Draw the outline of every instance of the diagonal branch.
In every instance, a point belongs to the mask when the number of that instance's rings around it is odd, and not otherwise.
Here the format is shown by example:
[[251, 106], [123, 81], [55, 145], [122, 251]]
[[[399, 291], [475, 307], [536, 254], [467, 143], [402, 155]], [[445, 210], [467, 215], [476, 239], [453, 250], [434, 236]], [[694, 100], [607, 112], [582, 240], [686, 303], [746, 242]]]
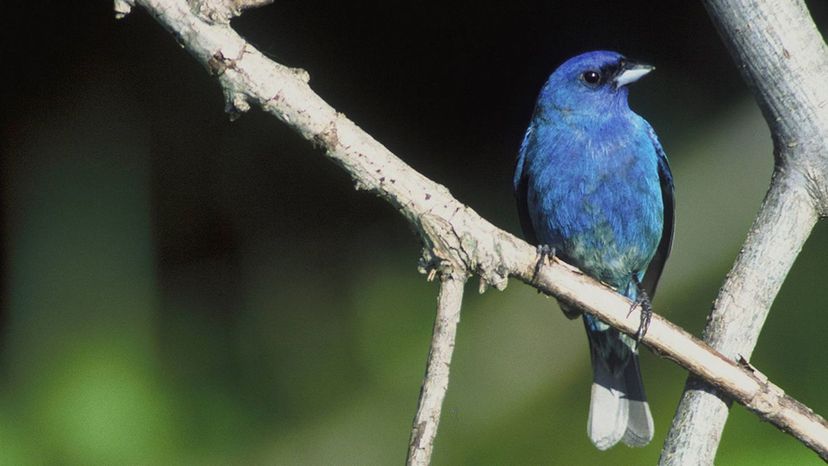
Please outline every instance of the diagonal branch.
[[451, 359], [454, 348], [457, 329], [460, 319], [460, 314], [466, 277], [444, 272], [441, 276], [441, 283], [431, 345], [429, 353], [426, 372], [419, 399], [417, 412], [414, 418], [409, 446], [407, 465], [416, 466], [428, 465], [431, 461], [433, 446], [440, 420], [443, 401], [448, 388]]
[[[481, 284], [504, 288], [510, 275], [568, 304], [596, 316], [625, 333], [634, 334], [640, 323], [639, 309], [630, 310], [631, 302], [604, 285], [557, 260], [543, 266], [535, 277], [536, 252], [533, 247], [493, 225], [451, 196], [447, 189], [415, 171], [342, 114], [336, 111], [309, 88], [307, 73], [272, 62], [247, 43], [226, 24], [204, 20], [195, 14], [183, 0], [115, 0], [117, 14], [124, 15], [133, 5], [140, 5], [154, 16], [201, 63], [219, 80], [226, 98], [226, 110], [232, 114], [247, 111], [252, 103], [286, 123], [311, 142], [325, 150], [327, 156], [351, 175], [357, 188], [370, 190], [393, 205], [416, 229], [424, 243], [424, 264], [432, 270], [480, 275]], [[643, 342], [657, 352], [678, 363], [781, 429], [794, 435], [824, 458], [828, 458], [828, 425], [823, 419], [792, 399], [748, 364], [738, 364], [659, 316], [655, 316]]]
[[[828, 184], [828, 82], [828, 50], [802, 1], [783, 2], [707, 0], [705, 6], [757, 99], [773, 135], [775, 160], [775, 170], [770, 188], [746, 241], [718, 296], [704, 332], [705, 341], [729, 358], [750, 358], [770, 308], [784, 280], [820, 215], [825, 216]], [[661, 465], [712, 464], [729, 411], [729, 398], [692, 375], [688, 381], [660, 459]]]

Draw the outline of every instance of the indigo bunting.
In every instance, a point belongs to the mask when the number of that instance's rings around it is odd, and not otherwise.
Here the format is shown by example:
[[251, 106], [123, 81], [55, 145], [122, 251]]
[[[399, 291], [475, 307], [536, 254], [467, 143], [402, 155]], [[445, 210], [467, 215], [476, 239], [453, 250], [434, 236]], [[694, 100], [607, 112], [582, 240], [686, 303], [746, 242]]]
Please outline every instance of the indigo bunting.
[[[518, 154], [514, 183], [521, 225], [527, 240], [612, 287], [647, 311], [671, 246], [674, 220], [673, 180], [666, 156], [651, 126], [628, 107], [628, 85], [649, 73], [654, 67], [631, 61], [615, 51], [594, 51], [571, 58], [552, 73], [540, 92], [533, 115]], [[594, 445], [602, 451], [621, 441], [630, 446], [644, 446], [652, 440], [654, 428], [640, 373], [636, 339], [618, 331], [593, 316], [583, 315], [589, 343], [593, 375], [587, 433]], [[561, 308], [569, 318], [580, 315], [562, 304]], [[647, 327], [643, 319], [638, 338]]]

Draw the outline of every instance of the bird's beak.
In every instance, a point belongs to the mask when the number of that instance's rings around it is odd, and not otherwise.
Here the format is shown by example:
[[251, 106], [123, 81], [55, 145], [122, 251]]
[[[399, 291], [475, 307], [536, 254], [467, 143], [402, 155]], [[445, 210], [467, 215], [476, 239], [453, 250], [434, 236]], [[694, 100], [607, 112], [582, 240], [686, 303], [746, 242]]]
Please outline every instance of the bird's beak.
[[621, 68], [613, 80], [615, 84], [616, 89], [638, 80], [656, 68], [654, 66], [630, 61], [624, 61], [621, 66]]

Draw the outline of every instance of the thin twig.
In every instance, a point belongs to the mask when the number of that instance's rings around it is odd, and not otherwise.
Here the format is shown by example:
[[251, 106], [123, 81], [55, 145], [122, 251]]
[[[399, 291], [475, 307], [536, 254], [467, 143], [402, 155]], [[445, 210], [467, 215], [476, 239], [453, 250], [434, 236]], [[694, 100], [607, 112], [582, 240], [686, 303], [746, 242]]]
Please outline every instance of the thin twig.
[[437, 310], [425, 376], [422, 384], [417, 411], [413, 422], [406, 465], [421, 466], [430, 464], [435, 439], [441, 415], [443, 401], [448, 390], [450, 367], [461, 310], [464, 288], [466, 277], [448, 273], [442, 275]]
[[[351, 175], [357, 188], [370, 190], [396, 207], [403, 216], [412, 223], [424, 242], [424, 260], [429, 265], [448, 263], [456, 270], [479, 275], [483, 284], [505, 288], [508, 276], [513, 276], [560, 300], [595, 316], [631, 336], [638, 330], [640, 311], [629, 312], [631, 301], [556, 259], [543, 266], [535, 277], [536, 249], [493, 225], [451, 196], [447, 189], [415, 171], [346, 117], [332, 108], [308, 87], [309, 74], [274, 63], [245, 41], [226, 24], [207, 22], [194, 15], [183, 0], [132, 0], [133, 4], [141, 5], [178, 38], [182, 45], [219, 80], [226, 98], [226, 109], [233, 114], [247, 111], [252, 103], [286, 123], [311, 142], [325, 150], [327, 156]], [[751, 366], [738, 364], [659, 316], [655, 315], [643, 343], [704, 379], [782, 430], [791, 434], [828, 459], [828, 425], [823, 419], [792, 399]], [[116, 0], [121, 7], [131, 0]]]

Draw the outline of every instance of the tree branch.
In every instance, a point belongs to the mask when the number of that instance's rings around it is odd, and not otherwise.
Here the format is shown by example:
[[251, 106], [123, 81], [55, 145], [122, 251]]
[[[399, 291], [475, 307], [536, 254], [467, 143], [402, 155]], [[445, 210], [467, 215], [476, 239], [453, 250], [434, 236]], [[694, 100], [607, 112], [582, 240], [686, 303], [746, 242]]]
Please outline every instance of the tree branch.
[[450, 367], [460, 315], [466, 277], [448, 273], [441, 275], [441, 283], [431, 345], [428, 358], [427, 367], [418, 403], [418, 408], [413, 423], [409, 446], [407, 465], [418, 466], [430, 464], [433, 446], [440, 420], [443, 401], [448, 388]]
[[[195, 15], [183, 0], [116, 0], [116, 14], [123, 15], [133, 4], [143, 6], [201, 63], [219, 80], [225, 95], [227, 111], [234, 115], [248, 110], [252, 102], [292, 127], [302, 136], [325, 150], [327, 156], [351, 175], [357, 188], [370, 190], [396, 207], [418, 232], [424, 242], [423, 263], [425, 268], [442, 273], [461, 272], [480, 275], [482, 288], [489, 284], [503, 290], [510, 274], [563, 302], [596, 316], [625, 333], [634, 334], [640, 322], [639, 308], [630, 311], [631, 301], [557, 259], [543, 266], [535, 278], [536, 249], [493, 225], [451, 196], [447, 189], [416, 172], [343, 115], [332, 108], [309, 88], [307, 72], [288, 68], [271, 61], [246, 42], [226, 24], [206, 21]], [[784, 431], [790, 432], [828, 459], [828, 423], [788, 396], [752, 367], [735, 363], [659, 316], [654, 316], [643, 343], [701, 377]]]
[[[729, 359], [750, 358], [770, 308], [784, 280], [820, 215], [825, 216], [828, 181], [828, 64], [828, 50], [802, 1], [782, 2], [707, 0], [705, 6], [754, 94], [769, 125], [774, 140], [775, 168], [770, 188], [740, 254], [720, 291], [704, 331], [704, 339]], [[691, 374], [660, 458], [661, 465], [712, 464], [729, 411], [729, 398]]]

